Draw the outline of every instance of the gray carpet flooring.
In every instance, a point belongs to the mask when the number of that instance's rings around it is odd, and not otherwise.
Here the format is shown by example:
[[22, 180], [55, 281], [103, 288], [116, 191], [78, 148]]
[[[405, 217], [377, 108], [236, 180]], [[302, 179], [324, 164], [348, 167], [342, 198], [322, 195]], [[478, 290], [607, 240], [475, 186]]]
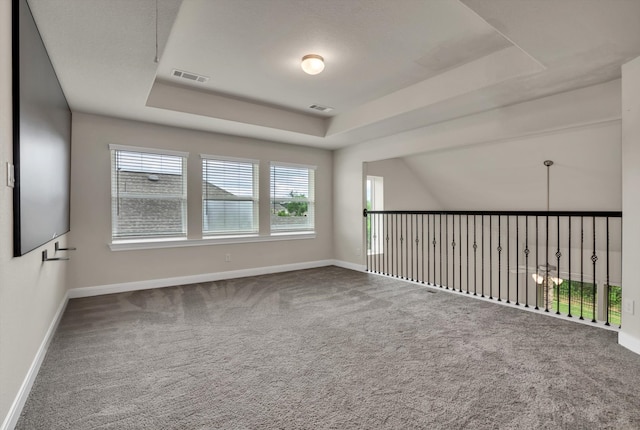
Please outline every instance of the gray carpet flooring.
[[492, 429], [640, 429], [640, 357], [617, 345], [616, 333], [374, 275], [332, 267], [71, 300], [53, 340], [17, 426], [18, 429]]

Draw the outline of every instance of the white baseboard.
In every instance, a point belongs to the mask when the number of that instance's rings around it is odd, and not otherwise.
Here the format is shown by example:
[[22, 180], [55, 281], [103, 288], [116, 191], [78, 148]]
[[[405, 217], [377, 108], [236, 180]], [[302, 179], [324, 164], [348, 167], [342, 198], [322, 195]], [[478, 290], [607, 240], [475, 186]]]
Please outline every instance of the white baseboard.
[[332, 264], [338, 267], [344, 268], [348, 269], [362, 272], [366, 272], [366, 265], [357, 264], [343, 261], [339, 260], [333, 260]]
[[16, 397], [13, 402], [6, 417], [0, 427], [0, 430], [13, 430], [19, 418], [40, 368], [52, 339], [61, 319], [68, 302], [68, 292], [63, 298], [55, 314], [25, 377]]
[[307, 269], [334, 265], [355, 270], [359, 270], [358, 266], [332, 260], [321, 260], [315, 261], [263, 267], [195, 275], [132, 282], [77, 288], [69, 290], [69, 298], [76, 298], [96, 296], [100, 295], [134, 291], [172, 286], [215, 281], [291, 271]]
[[622, 346], [626, 348], [635, 353], [640, 355], [640, 340], [622, 331], [618, 335], [618, 343]]

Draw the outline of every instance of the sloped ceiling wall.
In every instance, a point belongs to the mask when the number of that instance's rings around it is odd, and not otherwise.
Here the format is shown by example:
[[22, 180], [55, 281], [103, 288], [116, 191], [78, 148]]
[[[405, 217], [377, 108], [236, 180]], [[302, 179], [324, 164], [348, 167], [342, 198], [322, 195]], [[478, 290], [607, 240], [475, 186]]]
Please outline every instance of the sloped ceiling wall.
[[510, 139], [441, 151], [429, 152], [402, 158], [425, 187], [441, 205], [443, 209], [456, 210], [546, 210], [547, 169], [542, 163], [548, 159], [555, 162], [550, 169], [550, 210], [621, 210], [621, 150], [620, 121], [612, 121], [600, 124], [515, 139]]
[[366, 175], [383, 177], [384, 196], [384, 200], [383, 204], [384, 210], [436, 210], [443, 209], [442, 205], [438, 202], [420, 177], [415, 174], [404, 158], [395, 158], [391, 159], [372, 162], [366, 164]]

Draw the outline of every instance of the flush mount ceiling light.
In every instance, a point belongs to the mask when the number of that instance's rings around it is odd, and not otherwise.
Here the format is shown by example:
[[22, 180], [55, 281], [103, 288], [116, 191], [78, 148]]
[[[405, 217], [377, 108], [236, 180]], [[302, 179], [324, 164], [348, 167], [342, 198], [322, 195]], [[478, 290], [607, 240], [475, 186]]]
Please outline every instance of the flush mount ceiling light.
[[311, 75], [316, 75], [323, 71], [325, 66], [323, 57], [319, 55], [313, 54], [309, 54], [302, 57], [301, 67], [304, 72]]

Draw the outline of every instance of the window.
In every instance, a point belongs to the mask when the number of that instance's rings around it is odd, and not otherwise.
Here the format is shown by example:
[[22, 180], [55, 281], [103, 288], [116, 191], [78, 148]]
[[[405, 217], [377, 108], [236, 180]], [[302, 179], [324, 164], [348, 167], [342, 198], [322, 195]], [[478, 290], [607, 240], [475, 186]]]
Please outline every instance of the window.
[[[367, 249], [369, 254], [384, 254], [384, 226], [382, 220], [382, 215], [373, 214], [367, 218]], [[366, 183], [366, 206], [367, 210], [379, 211], [384, 210], [383, 189], [383, 177], [375, 176], [367, 176]], [[375, 225], [372, 232], [372, 218]]]
[[271, 216], [271, 232], [298, 231], [312, 231], [314, 227], [315, 204], [314, 200], [315, 188], [314, 180], [315, 174], [315, 167], [290, 165], [277, 163], [272, 163], [270, 172]]
[[203, 235], [256, 234], [258, 230], [258, 162], [253, 160], [239, 160], [214, 157], [202, 155], [203, 189]]
[[152, 238], [161, 237], [186, 237], [186, 204], [187, 200], [186, 177], [186, 158], [188, 154], [178, 152], [110, 145], [112, 161], [111, 177], [112, 215], [112, 239]]

